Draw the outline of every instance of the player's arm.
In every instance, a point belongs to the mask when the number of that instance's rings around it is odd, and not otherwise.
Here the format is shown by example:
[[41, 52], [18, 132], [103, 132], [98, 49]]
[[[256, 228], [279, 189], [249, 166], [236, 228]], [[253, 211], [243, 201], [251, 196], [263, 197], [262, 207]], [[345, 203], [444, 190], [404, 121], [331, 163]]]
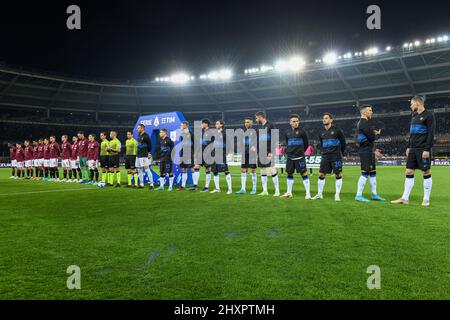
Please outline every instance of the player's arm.
[[377, 137], [375, 131], [370, 125], [368, 121], [362, 121], [362, 122], [360, 125], [360, 129], [367, 138], [370, 143], [374, 142], [375, 141]]
[[346, 149], [346, 140], [344, 135], [342, 131], [342, 130], [339, 129], [338, 134], [338, 138], [341, 144], [341, 152], [344, 153]]
[[302, 137], [304, 144], [304, 151], [306, 151], [306, 149], [307, 149], [309, 145], [309, 142], [307, 134], [303, 129], [302, 133]]
[[425, 151], [430, 152], [434, 144], [435, 124], [435, 119], [434, 114], [430, 113], [430, 115], [431, 116], [427, 117], [427, 126], [428, 130], [427, 133], [427, 137], [425, 147]]
[[147, 146], [147, 152], [149, 155], [150, 156], [151, 156], [152, 144], [150, 137], [149, 137], [147, 133], [145, 136], [145, 142]]

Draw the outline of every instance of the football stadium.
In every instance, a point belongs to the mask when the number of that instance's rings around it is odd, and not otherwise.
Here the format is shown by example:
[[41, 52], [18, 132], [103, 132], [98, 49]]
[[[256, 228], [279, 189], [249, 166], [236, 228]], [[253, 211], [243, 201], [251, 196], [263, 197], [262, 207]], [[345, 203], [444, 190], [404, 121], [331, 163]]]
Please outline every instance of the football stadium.
[[[432, 36], [345, 50], [329, 50], [317, 58], [294, 54], [245, 68], [221, 67], [200, 73], [181, 71], [144, 80], [108, 81], [41, 71], [5, 63], [0, 65], [0, 271], [0, 299], [28, 299], [273, 300], [348, 299], [389, 300], [450, 298], [449, 212], [448, 203], [450, 172], [450, 41], [446, 32]], [[227, 134], [240, 129], [255, 131], [255, 151], [243, 141], [243, 148]], [[215, 159], [197, 161], [191, 152], [197, 143], [204, 158], [205, 142], [214, 146]], [[248, 150], [253, 150], [260, 159], [248, 165]], [[268, 165], [261, 164], [262, 153], [270, 160]], [[269, 142], [267, 151], [262, 146], [263, 136]]]

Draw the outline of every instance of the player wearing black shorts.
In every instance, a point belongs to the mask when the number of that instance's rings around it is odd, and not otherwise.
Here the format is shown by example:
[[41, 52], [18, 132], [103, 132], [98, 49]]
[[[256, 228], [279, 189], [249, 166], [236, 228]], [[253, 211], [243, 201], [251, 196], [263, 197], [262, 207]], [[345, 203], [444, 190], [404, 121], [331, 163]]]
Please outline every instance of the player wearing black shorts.
[[137, 146], [138, 144], [136, 139], [134, 139], [132, 131], [127, 131], [127, 139], [125, 145], [126, 154], [125, 155], [125, 168], [127, 171], [127, 183], [126, 187], [130, 188], [133, 187], [132, 183], [134, 179], [134, 188], [138, 189], [138, 176], [136, 172], [136, 168], [135, 166], [136, 162]]
[[182, 181], [181, 185], [177, 190], [181, 191], [185, 189], [188, 177], [187, 169], [189, 169], [193, 175], [194, 169], [193, 155], [194, 141], [194, 135], [187, 121], [183, 121], [180, 126], [180, 141], [179, 145], [181, 150], [180, 153], [180, 165], [182, 172]]
[[292, 114], [290, 117], [290, 124], [291, 128], [287, 129], [284, 133], [281, 141], [286, 149], [287, 160], [286, 164], [287, 182], [287, 192], [280, 197], [287, 199], [292, 197], [292, 192], [294, 181], [294, 172], [301, 174], [306, 192], [305, 200], [311, 200], [310, 191], [310, 186], [309, 177], [307, 171], [306, 159], [304, 153], [306, 148], [309, 144], [308, 138], [306, 133], [299, 125], [300, 117], [296, 114]]
[[250, 117], [246, 117], [244, 120], [244, 122], [243, 152], [241, 156], [241, 189], [235, 194], [246, 194], [246, 188], [247, 172], [249, 169], [252, 176], [252, 190], [249, 194], [256, 195], [257, 179], [256, 169], [257, 165], [257, 133], [253, 126], [253, 119]]
[[193, 181], [193, 186], [188, 190], [192, 191], [196, 191], [198, 188], [198, 184], [200, 173], [200, 167], [204, 166], [206, 178], [205, 186], [201, 192], [209, 192], [209, 186], [211, 179], [211, 166], [213, 162], [210, 154], [205, 156], [205, 150], [213, 141], [213, 137], [212, 133], [210, 129], [210, 123], [211, 123], [209, 119], [203, 119], [201, 122], [202, 133], [201, 137], [194, 137], [200, 140], [202, 154], [200, 155], [195, 154], [196, 150], [194, 150], [194, 166]]
[[101, 141], [100, 146], [100, 153], [99, 158], [100, 162], [100, 166], [102, 170], [102, 177], [101, 181], [105, 182], [105, 184], [108, 180], [109, 156], [108, 147], [109, 149], [109, 142], [107, 139], [106, 133], [101, 131], [100, 136]]
[[272, 179], [275, 188], [275, 192], [273, 196], [278, 197], [280, 196], [279, 187], [278, 175], [276, 167], [275, 168], [274, 158], [272, 154], [272, 130], [276, 130], [274, 125], [268, 121], [266, 114], [261, 111], [255, 114], [256, 121], [261, 127], [258, 132], [258, 166], [260, 169], [263, 191], [258, 195], [263, 196], [268, 196], [267, 179], [268, 174], [272, 175]]
[[359, 178], [357, 192], [355, 200], [361, 202], [371, 202], [363, 196], [363, 191], [367, 181], [369, 179], [371, 190], [371, 199], [377, 201], [386, 201], [377, 194], [376, 173], [376, 159], [374, 151], [374, 146], [375, 140], [381, 135], [381, 130], [377, 130], [374, 125], [372, 120], [373, 112], [372, 106], [367, 104], [362, 106], [360, 109], [361, 117], [357, 126], [357, 139], [359, 146], [359, 155], [361, 163], [361, 177]]
[[324, 128], [319, 137], [319, 147], [321, 150], [322, 157], [319, 170], [318, 193], [313, 199], [314, 200], [323, 199], [323, 191], [325, 184], [325, 180], [326, 174], [334, 173], [336, 180], [335, 186], [336, 188], [335, 201], [340, 201], [340, 193], [342, 186], [342, 168], [343, 162], [342, 155], [346, 147], [346, 142], [344, 134], [340, 129], [333, 125], [333, 116], [329, 113], [325, 113], [323, 116], [323, 122]]
[[425, 109], [425, 103], [423, 97], [416, 96], [411, 99], [410, 107], [413, 112], [410, 129], [410, 136], [406, 153], [407, 158], [406, 171], [406, 178], [404, 188], [404, 192], [401, 198], [391, 202], [395, 204], [408, 204], [410, 194], [414, 185], [414, 174], [417, 169], [422, 170], [424, 179], [423, 185], [424, 191], [424, 196], [422, 206], [428, 207], [430, 204], [430, 198], [432, 186], [431, 167], [431, 158], [432, 148], [434, 144], [435, 122], [435, 118], [433, 113]]
[[216, 193], [220, 192], [220, 182], [219, 173], [224, 171], [226, 178], [228, 189], [227, 194], [232, 194], [232, 182], [230, 173], [228, 168], [227, 161], [227, 142], [224, 124], [224, 120], [219, 120], [215, 122], [216, 132], [216, 136], [214, 140], [214, 162], [211, 167], [214, 177], [215, 189], [210, 193]]
[[155, 190], [164, 190], [164, 187], [167, 174], [169, 178], [169, 187], [167, 191], [172, 191], [174, 179], [172, 168], [173, 163], [172, 158], [172, 151], [174, 147], [174, 142], [168, 137], [168, 133], [166, 129], [161, 129], [159, 135], [159, 142], [155, 156], [156, 159], [159, 159], [160, 165], [160, 186]]

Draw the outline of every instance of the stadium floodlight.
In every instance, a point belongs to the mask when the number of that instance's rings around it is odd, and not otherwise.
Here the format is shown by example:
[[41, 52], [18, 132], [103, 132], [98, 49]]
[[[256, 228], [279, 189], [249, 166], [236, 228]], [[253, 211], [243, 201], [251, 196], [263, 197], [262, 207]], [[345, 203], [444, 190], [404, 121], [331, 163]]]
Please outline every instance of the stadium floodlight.
[[447, 42], [449, 39], [450, 38], [446, 35], [443, 36], [443, 41]]
[[414, 42], [414, 46], [417, 47], [419, 47], [421, 44], [421, 42], [417, 40], [417, 41]]
[[272, 71], [274, 68], [271, 66], [266, 65], [262, 65], [260, 68], [261, 73], [262, 72], [265, 72]]
[[161, 81], [160, 80], [160, 78], [158, 77], [154, 80], [157, 82]]
[[323, 57], [323, 59], [324, 63], [328, 65], [333, 65], [337, 63], [338, 57], [336, 53], [332, 52], [328, 53]]
[[187, 83], [190, 79], [190, 75], [189, 77], [186, 73], [177, 73], [172, 75], [171, 74], [170, 80], [172, 83], [179, 84], [183, 84]]
[[392, 48], [391, 46], [387, 46], [386, 49], [387, 52], [389, 52], [393, 49]]
[[352, 57], [352, 53], [350, 52], [347, 53], [343, 55], [345, 56], [343, 56], [345, 60], [346, 59], [351, 59]]
[[306, 63], [305, 62], [303, 59], [297, 56], [295, 56], [291, 58], [290, 59], [288, 62], [288, 67], [290, 71], [297, 72], [303, 69]]
[[428, 39], [424, 42], [429, 45], [430, 43], [431, 45], [431, 39]]
[[288, 66], [287, 61], [283, 60], [279, 59], [281, 60], [278, 60], [275, 64], [275, 69], [280, 72], [283, 72], [287, 70]]
[[229, 80], [232, 76], [232, 71], [229, 69], [220, 69], [222, 70], [214, 71], [210, 72], [206, 77], [211, 80]]
[[433, 38], [431, 39], [430, 40], [431, 44], [433, 44], [437, 41], [435, 40], [437, 39]]
[[443, 40], [444, 42], [443, 37], [438, 37], [437, 40], [439, 43], [443, 42]]
[[409, 45], [410, 44], [406, 43], [403, 45], [403, 49], [404, 47], [405, 49], [409, 47]]

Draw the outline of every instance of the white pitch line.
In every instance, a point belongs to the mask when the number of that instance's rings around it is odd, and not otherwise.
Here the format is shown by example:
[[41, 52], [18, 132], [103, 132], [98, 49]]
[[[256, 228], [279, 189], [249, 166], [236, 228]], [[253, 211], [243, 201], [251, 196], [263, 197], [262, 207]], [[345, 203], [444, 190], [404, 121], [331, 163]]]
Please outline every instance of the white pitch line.
[[79, 188], [75, 189], [56, 189], [50, 190], [36, 191], [24, 192], [16, 193], [12, 193], [0, 194], [0, 196], [12, 196], [17, 195], [36, 194], [45, 193], [58, 192], [77, 191], [89, 190], [93, 190], [95, 188]]

